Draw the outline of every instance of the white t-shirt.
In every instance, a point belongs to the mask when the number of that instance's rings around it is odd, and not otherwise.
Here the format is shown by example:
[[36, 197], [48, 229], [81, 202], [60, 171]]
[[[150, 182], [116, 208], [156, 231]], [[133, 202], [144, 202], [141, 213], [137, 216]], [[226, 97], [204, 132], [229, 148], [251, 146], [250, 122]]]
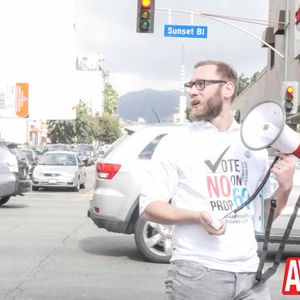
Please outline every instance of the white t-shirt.
[[[206, 210], [216, 217], [221, 218], [247, 200], [255, 191], [263, 179], [269, 167], [267, 150], [253, 151], [249, 150], [242, 144], [240, 136], [240, 126], [234, 121], [230, 129], [225, 132], [219, 132], [210, 122], [202, 121], [191, 123], [165, 137], [158, 146], [154, 155], [149, 173], [147, 184], [143, 187], [140, 198], [140, 215], [150, 202], [159, 200], [167, 202], [172, 198], [172, 205], [182, 208], [198, 211]], [[255, 272], [258, 266], [257, 247], [254, 231], [263, 228], [263, 199], [269, 198], [273, 192], [274, 186], [269, 180], [261, 192], [252, 203], [238, 212], [226, 218], [227, 230], [223, 236], [209, 235], [200, 224], [179, 224], [173, 226], [172, 239], [173, 250], [171, 260], [182, 259], [196, 261], [209, 268], [237, 272]]]

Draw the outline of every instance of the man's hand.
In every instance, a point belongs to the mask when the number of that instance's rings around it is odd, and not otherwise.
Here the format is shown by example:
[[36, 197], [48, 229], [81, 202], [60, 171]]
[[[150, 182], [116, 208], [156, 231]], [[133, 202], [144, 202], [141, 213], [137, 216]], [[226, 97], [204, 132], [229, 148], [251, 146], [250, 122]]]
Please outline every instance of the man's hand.
[[293, 178], [295, 171], [295, 164], [293, 159], [288, 155], [287, 155], [280, 153], [276, 153], [277, 156], [279, 156], [279, 160], [275, 163], [271, 170], [271, 171], [274, 175], [278, 183], [280, 191], [282, 192], [290, 192], [293, 186]]
[[[271, 170], [275, 177], [278, 183], [278, 187], [275, 193], [276, 203], [276, 207], [274, 215], [274, 219], [278, 217], [286, 205], [291, 191], [293, 186], [293, 178], [295, 171], [295, 163], [293, 159], [288, 155], [280, 153], [276, 153], [277, 156], [279, 156], [279, 160], [275, 163]], [[265, 202], [265, 219], [267, 219], [269, 214], [270, 208], [270, 200]]]
[[205, 229], [209, 234], [216, 235], [221, 235], [225, 233], [227, 224], [226, 223], [224, 220], [218, 220], [221, 222], [221, 226], [218, 230], [212, 227], [213, 218], [211, 214], [209, 212], [205, 211], [201, 211], [199, 215], [199, 219], [200, 223]]

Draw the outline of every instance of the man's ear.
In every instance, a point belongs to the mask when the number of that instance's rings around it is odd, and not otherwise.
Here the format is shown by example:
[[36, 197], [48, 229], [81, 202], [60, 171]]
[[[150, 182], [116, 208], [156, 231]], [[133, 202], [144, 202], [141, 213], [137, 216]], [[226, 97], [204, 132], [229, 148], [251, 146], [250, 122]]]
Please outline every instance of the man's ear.
[[225, 83], [223, 89], [224, 87], [224, 94], [225, 98], [233, 98], [234, 93], [235, 91], [235, 87], [233, 83], [229, 81], [230, 82]]

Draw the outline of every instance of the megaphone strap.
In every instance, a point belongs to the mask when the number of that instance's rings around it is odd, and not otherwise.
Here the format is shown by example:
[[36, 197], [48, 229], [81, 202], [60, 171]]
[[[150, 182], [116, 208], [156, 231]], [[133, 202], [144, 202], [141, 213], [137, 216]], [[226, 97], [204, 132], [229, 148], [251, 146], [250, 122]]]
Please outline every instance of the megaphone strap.
[[[272, 222], [271, 217], [273, 220], [273, 215], [275, 209], [276, 208], [272, 206], [272, 201], [271, 204], [270, 212], [267, 224], [263, 249], [263, 253], [260, 257], [260, 261], [258, 269], [256, 275], [256, 280], [259, 282], [264, 282], [270, 278], [276, 271], [280, 263], [283, 252], [288, 239], [295, 220], [296, 219], [298, 210], [300, 206], [300, 194], [294, 208], [294, 210], [290, 218], [277, 252], [274, 262], [272, 267], [268, 268], [262, 275], [262, 271], [264, 264], [265, 260], [267, 251], [267, 246], [269, 239], [270, 231]], [[273, 213], [272, 212], [273, 209]]]
[[221, 218], [222, 219], [224, 219], [233, 213], [236, 213], [252, 202], [257, 196], [267, 181], [270, 175], [273, 165], [278, 161], [279, 157], [280, 156], [276, 156], [273, 161], [268, 170], [265, 176], [260, 184], [256, 190], [248, 200], [243, 203], [243, 204], [231, 211]]
[[265, 231], [265, 236], [263, 244], [262, 252], [260, 256], [260, 260], [258, 268], [256, 274], [256, 280], [258, 281], [262, 281], [262, 272], [267, 253], [269, 240], [270, 236], [270, 233], [275, 211], [276, 205], [276, 199], [272, 197], [271, 202], [270, 212], [269, 214]]

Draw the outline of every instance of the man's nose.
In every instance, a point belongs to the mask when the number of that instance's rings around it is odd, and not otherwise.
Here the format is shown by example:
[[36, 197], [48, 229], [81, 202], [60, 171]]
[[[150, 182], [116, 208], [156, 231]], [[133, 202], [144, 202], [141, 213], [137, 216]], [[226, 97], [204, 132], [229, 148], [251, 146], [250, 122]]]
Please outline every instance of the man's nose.
[[189, 96], [191, 97], [193, 95], [197, 95], [199, 92], [198, 88], [197, 90], [195, 83], [188, 91]]

